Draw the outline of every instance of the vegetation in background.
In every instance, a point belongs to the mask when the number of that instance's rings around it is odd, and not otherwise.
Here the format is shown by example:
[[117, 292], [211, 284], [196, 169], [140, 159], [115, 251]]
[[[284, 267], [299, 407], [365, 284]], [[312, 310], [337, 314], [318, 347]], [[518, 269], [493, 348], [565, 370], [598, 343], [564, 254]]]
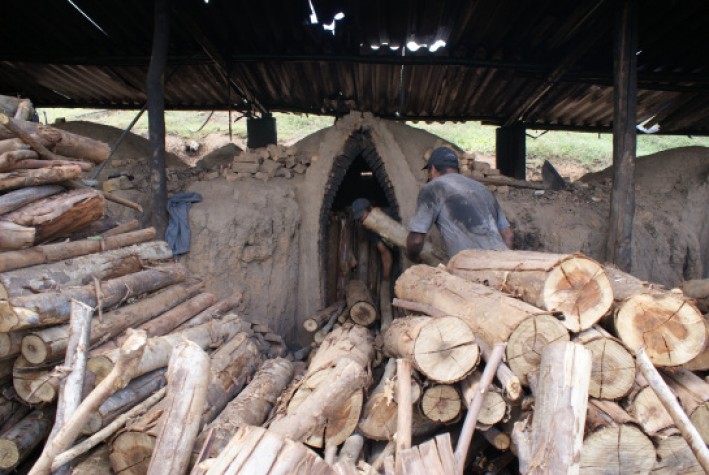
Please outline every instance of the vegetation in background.
[[[590, 170], [598, 170], [610, 166], [612, 154], [612, 138], [610, 134], [583, 133], [552, 131], [542, 134], [542, 131], [529, 130], [526, 144], [529, 166], [539, 166], [545, 159], [573, 161]], [[431, 124], [419, 122], [410, 125], [426, 130], [469, 151], [495, 154], [495, 127], [482, 125], [478, 122]], [[214, 112], [207, 124], [203, 125], [210, 113], [205, 111], [167, 111], [166, 116], [166, 133], [197, 140], [213, 133], [226, 134], [229, 129], [228, 112]], [[135, 116], [137, 111], [112, 111], [85, 109], [38, 109], [40, 120], [52, 124], [57, 118], [64, 118], [68, 121], [82, 120], [100, 123], [124, 129]], [[279, 142], [291, 144], [312, 133], [333, 124], [334, 118], [326, 116], [286, 114], [275, 113]], [[638, 134], [638, 155], [642, 156], [677, 147], [697, 145], [709, 147], [709, 137], [665, 136]], [[246, 140], [246, 119], [233, 112], [232, 134], [235, 139]], [[145, 113], [134, 127], [133, 132], [147, 137], [147, 113]]]

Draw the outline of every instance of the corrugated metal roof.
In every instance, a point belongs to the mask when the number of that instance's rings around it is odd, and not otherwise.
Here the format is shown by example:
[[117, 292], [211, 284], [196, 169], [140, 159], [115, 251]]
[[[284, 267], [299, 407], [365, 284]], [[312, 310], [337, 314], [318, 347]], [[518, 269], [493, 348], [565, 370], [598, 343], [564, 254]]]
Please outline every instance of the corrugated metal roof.
[[[334, 114], [354, 108], [369, 111], [384, 118], [432, 120], [482, 120], [492, 123], [508, 123], [520, 117], [529, 127], [608, 130], [612, 122], [613, 24], [615, 1], [515, 0], [310, 0], [265, 1], [172, 0], [170, 14], [171, 29], [166, 90], [166, 107], [177, 109], [221, 109], [252, 110], [257, 103], [266, 110]], [[73, 0], [86, 17], [67, 1], [35, 2], [9, 0], [2, 5], [7, 20], [0, 31], [0, 93], [27, 96], [40, 106], [123, 108], [141, 107], [146, 100], [145, 83], [152, 43], [153, 3], [137, 0]], [[659, 122], [662, 132], [709, 134], [709, 28], [709, 2], [699, 0], [639, 1], [639, 118]], [[429, 45], [416, 51], [404, 47], [410, 40]], [[548, 77], [559, 65], [567, 65], [558, 77]], [[428, 48], [439, 40], [446, 44], [432, 53]], [[540, 90], [547, 90], [534, 103], [528, 101]], [[322, 26], [334, 22], [334, 34]], [[311, 23], [313, 9], [319, 22]], [[333, 21], [340, 11], [345, 17]]]

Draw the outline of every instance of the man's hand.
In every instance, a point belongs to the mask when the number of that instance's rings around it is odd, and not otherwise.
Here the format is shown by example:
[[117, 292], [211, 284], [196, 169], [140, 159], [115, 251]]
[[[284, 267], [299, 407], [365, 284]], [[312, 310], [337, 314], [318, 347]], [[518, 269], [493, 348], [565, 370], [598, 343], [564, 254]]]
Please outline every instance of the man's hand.
[[421, 261], [420, 255], [424, 245], [426, 234], [419, 233], [413, 232], [409, 232], [406, 243], [406, 250], [407, 256], [412, 262], [416, 263], [420, 263]]
[[376, 246], [380, 254], [382, 265], [382, 279], [387, 281], [390, 280], [393, 264], [393, 257], [391, 251], [381, 240], [377, 242]]
[[501, 236], [504, 242], [507, 246], [509, 249], [513, 249], [514, 243], [514, 233], [511, 227], [508, 227], [501, 230], [500, 231]]

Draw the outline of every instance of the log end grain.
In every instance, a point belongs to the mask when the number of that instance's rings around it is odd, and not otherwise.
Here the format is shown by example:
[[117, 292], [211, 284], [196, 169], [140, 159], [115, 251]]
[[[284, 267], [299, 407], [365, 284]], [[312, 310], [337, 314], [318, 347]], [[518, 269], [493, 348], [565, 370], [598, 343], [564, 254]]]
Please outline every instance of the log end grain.
[[592, 359], [592, 366], [589, 395], [596, 398], [614, 400], [619, 399], [627, 395], [633, 387], [636, 373], [635, 359], [632, 355], [623, 345], [611, 338], [599, 338], [584, 344], [584, 347], [591, 351]]
[[353, 322], [363, 326], [368, 326], [374, 323], [377, 319], [377, 312], [375, 306], [369, 302], [362, 301], [354, 304], [350, 307], [349, 314]]
[[507, 344], [506, 352], [508, 364], [510, 368], [523, 384], [528, 384], [527, 374], [537, 370], [541, 362], [542, 351], [548, 344], [559, 341], [569, 341], [570, 337], [566, 327], [555, 318], [548, 315], [542, 315], [525, 319], [511, 334]]
[[19, 461], [20, 457], [20, 453], [16, 443], [14, 441], [0, 438], [0, 468], [7, 470], [13, 468]]
[[475, 337], [469, 326], [460, 317], [432, 317], [421, 327], [415, 341], [412, 358], [416, 367], [429, 378], [435, 381], [448, 384], [462, 380], [477, 366], [480, 356], [479, 348], [475, 341]]
[[21, 351], [23, 355], [28, 362], [33, 364], [38, 365], [46, 361], [50, 351], [45, 342], [38, 335], [32, 334], [28, 334], [23, 337], [21, 347]]
[[480, 424], [489, 425], [495, 424], [503, 420], [508, 414], [509, 410], [509, 406], [502, 395], [496, 391], [488, 391], [485, 396], [482, 406], [479, 413], [477, 422]]
[[709, 444], [709, 402], [705, 402], [695, 409], [690, 416], [690, 420], [697, 430], [706, 444]]
[[87, 362], [87, 371], [90, 371], [95, 374], [96, 378], [96, 384], [100, 383], [110, 372], [113, 369], [114, 365], [113, 361], [109, 358], [103, 355], [97, 355], [99, 356], [90, 357]]
[[462, 407], [462, 399], [459, 392], [454, 386], [446, 385], [435, 385], [426, 389], [421, 398], [421, 408], [424, 415], [433, 422], [444, 423], [448, 424], [456, 421], [460, 418]]
[[707, 336], [703, 317], [697, 309], [680, 295], [665, 293], [660, 294], [636, 294], [622, 304], [615, 317], [615, 326], [618, 335], [631, 351], [635, 352], [639, 347], [644, 346], [648, 356], [655, 366], [675, 366], [684, 364], [695, 358], [704, 350]]
[[155, 444], [155, 437], [144, 433], [131, 431], [120, 434], [112, 443], [110, 459], [112, 468], [115, 473], [120, 473], [124, 475], [146, 475]]
[[613, 294], [610, 282], [604, 271], [603, 267], [595, 261], [583, 256], [573, 256], [562, 262], [550, 271], [545, 282], [541, 297], [545, 309], [556, 312], [561, 312], [564, 317], [563, 323], [569, 331], [576, 332], [589, 328], [608, 312], [613, 302]]
[[654, 465], [656, 460], [656, 451], [651, 441], [639, 428], [624, 424], [617, 426], [604, 428], [586, 437], [581, 453], [580, 468], [580, 474], [614, 473], [618, 474], [629, 473], [648, 473]]
[[652, 475], [672, 475], [676, 474], [689, 475], [703, 475], [705, 473], [684, 438], [680, 436], [672, 436], [665, 438], [661, 438], [657, 443], [656, 451], [658, 460], [652, 470]]

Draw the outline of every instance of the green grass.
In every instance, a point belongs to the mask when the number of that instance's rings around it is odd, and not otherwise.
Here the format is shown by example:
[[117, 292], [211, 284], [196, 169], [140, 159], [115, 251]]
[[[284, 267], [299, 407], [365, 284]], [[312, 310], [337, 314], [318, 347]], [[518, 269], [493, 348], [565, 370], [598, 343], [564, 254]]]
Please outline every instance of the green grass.
[[[612, 139], [611, 134], [580, 133], [553, 131], [544, 134], [540, 131], [530, 130], [528, 134], [538, 138], [526, 138], [528, 164], [532, 166], [540, 165], [544, 159], [554, 160], [559, 159], [573, 161], [591, 170], [601, 169], [610, 165], [612, 157]], [[426, 130], [456, 144], [464, 150], [491, 154], [495, 153], [495, 126], [482, 126], [479, 122], [432, 124], [418, 122], [409, 125]], [[198, 140], [212, 133], [227, 134], [229, 129], [228, 113], [224, 112], [215, 112], [205, 126], [200, 130], [210, 112], [196, 111], [167, 111], [166, 116], [166, 129], [169, 134]], [[82, 120], [96, 122], [120, 128], [126, 128], [138, 111], [99, 111], [88, 109], [39, 109], [41, 121], [46, 117], [49, 123], [63, 116], [67, 121]], [[333, 117], [275, 113], [279, 142], [292, 143], [318, 130], [333, 125]], [[647, 135], [638, 135], [637, 155], [641, 156], [673, 148], [692, 145], [709, 146], [709, 137], [698, 137]], [[238, 119], [232, 126], [232, 132], [236, 138], [246, 140], [246, 119]], [[148, 126], [146, 112], [133, 128], [134, 133], [147, 136]], [[233, 114], [232, 119], [236, 119], [238, 114]]]

